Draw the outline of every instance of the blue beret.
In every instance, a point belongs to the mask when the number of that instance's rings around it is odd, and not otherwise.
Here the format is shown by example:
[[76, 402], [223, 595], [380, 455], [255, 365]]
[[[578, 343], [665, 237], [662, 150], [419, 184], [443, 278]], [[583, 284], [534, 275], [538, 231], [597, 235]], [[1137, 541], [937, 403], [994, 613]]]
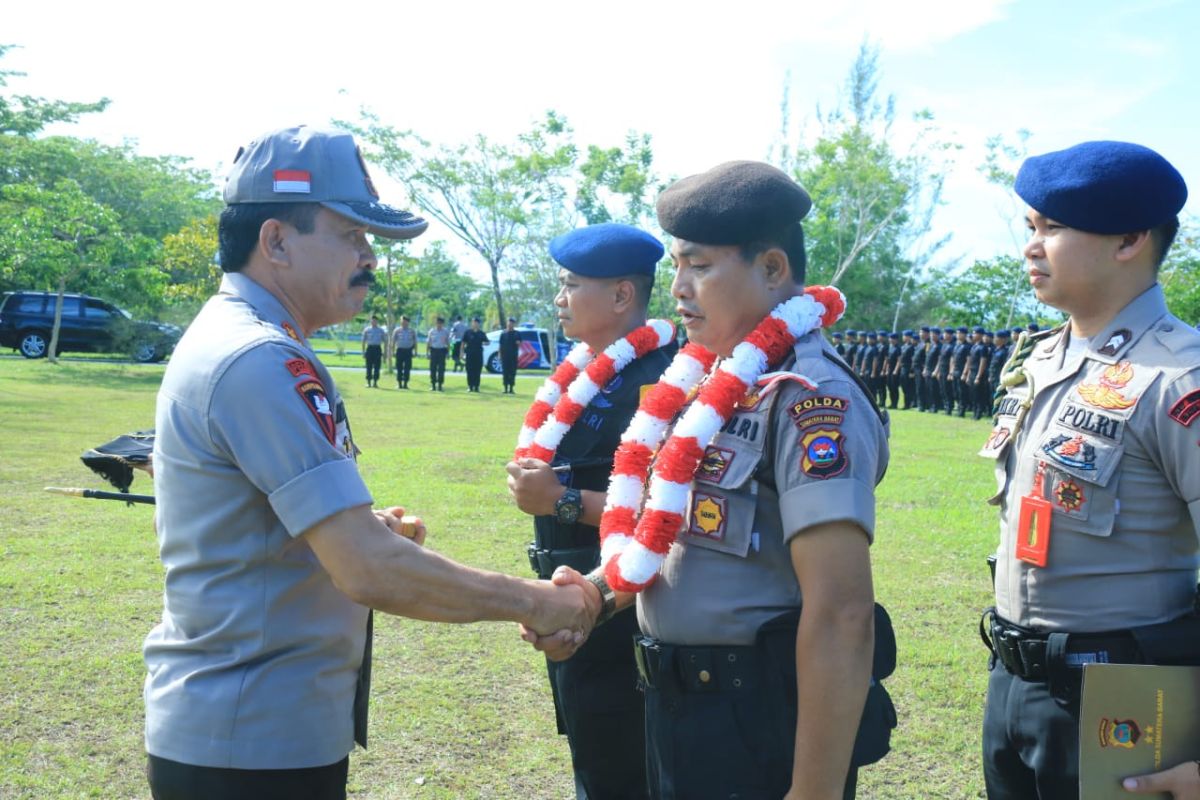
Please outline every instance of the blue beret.
[[905, 329], [902, 333], [903, 336], [908, 336], [910, 337], [915, 336], [915, 331], [911, 329]]
[[896, 332], [891, 332], [887, 334], [888, 339], [899, 340], [900, 334]]
[[1029, 323], [1026, 329], [1030, 332], [1038, 332], [1040, 329], [1037, 323]]
[[831, 335], [833, 339], [842, 339], [844, 335], [840, 332], [835, 332]]
[[937, 326], [932, 326], [928, 328], [928, 330], [933, 333], [939, 333], [941, 332], [941, 328]]
[[1010, 331], [1007, 329], [1000, 329], [995, 332], [995, 337], [1002, 337], [1006, 338], [1010, 336]]
[[663, 230], [680, 239], [707, 245], [742, 245], [780, 234], [807, 214], [813, 204], [808, 193], [785, 172], [769, 164], [753, 161], [729, 161], [702, 173], [678, 180], [661, 193], [656, 202], [658, 220]]
[[973, 330], [974, 333], [983, 334], [987, 333], [986, 329], [981, 326], [975, 326]]
[[883, 329], [879, 329], [876, 333], [880, 336], [886, 336], [890, 333], [888, 331]]
[[931, 330], [930, 326], [921, 326], [920, 331], [923, 332], [927, 333], [931, 331]]
[[550, 255], [563, 267], [580, 276], [594, 278], [612, 278], [638, 274], [653, 276], [664, 253], [663, 245], [652, 235], [632, 226], [618, 223], [602, 223], [577, 229], [551, 239], [549, 246]]
[[846, 332], [847, 335], [853, 335], [857, 336], [857, 331], [852, 329], [848, 329]]
[[877, 338], [877, 333], [874, 331], [867, 331], [866, 335], [868, 339], [869, 338]]
[[967, 326], [960, 326], [956, 329], [958, 333], [969, 333], [970, 331]]
[[1029, 206], [1050, 219], [1086, 232], [1113, 235], [1150, 229], [1166, 222], [1178, 214], [1187, 200], [1187, 187], [1180, 173], [1158, 153], [1141, 145], [1112, 141], [1092, 141], [1063, 150], [1028, 158], [1021, 167], [1015, 181], [1015, 191]]

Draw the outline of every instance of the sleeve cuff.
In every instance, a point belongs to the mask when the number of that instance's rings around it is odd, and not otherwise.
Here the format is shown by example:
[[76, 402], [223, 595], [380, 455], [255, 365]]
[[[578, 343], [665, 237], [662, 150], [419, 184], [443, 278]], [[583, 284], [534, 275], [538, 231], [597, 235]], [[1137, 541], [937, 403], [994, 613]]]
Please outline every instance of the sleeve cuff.
[[875, 519], [874, 488], [854, 479], [845, 480], [817, 481], [806, 483], [789, 490], [779, 497], [780, 514], [783, 525], [785, 544], [803, 530], [823, 523], [844, 521], [856, 524], [866, 532], [869, 542], [873, 543]]
[[292, 538], [300, 535], [319, 522], [349, 508], [371, 504], [373, 500], [358, 471], [356, 463], [351, 458], [340, 458], [322, 464], [297, 476], [271, 493], [268, 498], [272, 508]]

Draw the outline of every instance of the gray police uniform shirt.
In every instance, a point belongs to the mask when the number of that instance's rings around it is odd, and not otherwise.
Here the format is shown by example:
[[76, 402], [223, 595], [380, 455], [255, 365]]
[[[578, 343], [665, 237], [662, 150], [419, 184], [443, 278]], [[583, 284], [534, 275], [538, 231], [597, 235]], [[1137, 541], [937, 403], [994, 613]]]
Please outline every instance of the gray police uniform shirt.
[[415, 347], [417, 343], [416, 333], [414, 329], [398, 327], [393, 331], [393, 344], [398, 349], [410, 349]]
[[146, 749], [155, 756], [199, 766], [264, 769], [313, 767], [337, 762], [353, 748], [353, 701], [367, 633], [368, 610], [340, 593], [300, 533], [339, 511], [373, 502], [354, 462], [355, 449], [339, 396], [330, 376], [297, 332], [299, 328], [273, 296], [243, 274], [229, 274], [186, 332], [166, 369], [157, 402], [154, 482], [158, 500], [156, 524], [165, 577], [163, 617], [145, 641]]
[[[1046, 631], [1089, 632], [1120, 629], [1172, 620], [1192, 610], [1200, 558], [1200, 423], [1193, 422], [1200, 414], [1200, 334], [1167, 312], [1161, 289], [1157, 284], [1130, 303], [1083, 351], [1068, 359], [1069, 326], [1040, 340], [1023, 366], [1031, 380], [1010, 389], [999, 405], [997, 422], [980, 455], [995, 459], [998, 494], [990, 501], [1000, 507], [1000, 540], [995, 583], [997, 613], [1011, 622]], [[1042, 468], [1041, 491], [1052, 508], [1046, 567], [1039, 567], [1015, 557], [1021, 497], [1032, 491], [1039, 464]], [[1032, 403], [1022, 424], [1016, 427], [1022, 403]]]
[[[656, 581], [637, 596], [639, 624], [644, 633], [669, 643], [685, 645], [752, 645], [758, 628], [767, 621], [800, 605], [801, 593], [790, 556], [789, 542], [808, 527], [843, 520], [860, 526], [873, 541], [875, 526], [874, 488], [883, 477], [888, 461], [887, 429], [865, 395], [819, 332], [813, 332], [796, 342], [793, 360], [753, 389], [707, 448], [693, 484], [684, 529], [667, 557]], [[787, 376], [803, 375], [817, 385], [813, 390]]]
[[369, 326], [364, 329], [362, 336], [362, 341], [364, 345], [371, 346], [382, 346], [386, 337], [386, 330], [381, 326]]
[[427, 337], [427, 347], [437, 349], [445, 349], [449, 348], [450, 342], [450, 330], [443, 328], [441, 329], [435, 328], [429, 330]]

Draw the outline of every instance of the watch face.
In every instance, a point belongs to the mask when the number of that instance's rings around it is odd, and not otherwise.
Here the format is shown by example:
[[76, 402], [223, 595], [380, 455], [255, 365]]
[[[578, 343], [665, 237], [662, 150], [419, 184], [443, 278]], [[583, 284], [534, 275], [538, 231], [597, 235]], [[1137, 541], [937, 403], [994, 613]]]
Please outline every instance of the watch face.
[[580, 509], [578, 505], [572, 502], [567, 502], [560, 505], [557, 510], [557, 517], [560, 522], [567, 523], [573, 523], [578, 520], [580, 513]]

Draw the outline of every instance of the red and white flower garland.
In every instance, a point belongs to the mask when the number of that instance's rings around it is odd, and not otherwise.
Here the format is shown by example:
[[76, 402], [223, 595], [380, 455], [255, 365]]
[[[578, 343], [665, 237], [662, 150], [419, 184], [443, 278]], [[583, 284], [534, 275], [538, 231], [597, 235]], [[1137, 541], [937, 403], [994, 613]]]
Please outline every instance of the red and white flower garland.
[[[716, 355], [693, 343], [684, 347], [653, 389], [648, 392], [624, 434], [616, 454], [600, 528], [601, 560], [608, 584], [617, 591], [639, 592], [653, 581], [684, 521], [693, 476], [707, 446], [732, 415], [735, 406], [766, 371], [781, 361], [798, 339], [821, 325], [833, 325], [845, 312], [845, 296], [834, 287], [808, 287], [803, 294], [778, 305], [718, 366], [676, 426], [670, 438], [659, 448], [668, 426], [715, 363]], [[646, 497], [645, 479], [657, 449]]]
[[519, 435], [515, 458], [529, 457], [551, 462], [562, 439], [592, 400], [608, 382], [631, 362], [673, 341], [676, 327], [667, 320], [651, 320], [610, 345], [593, 360], [591, 350], [581, 343], [572, 349], [563, 363], [539, 390]]

